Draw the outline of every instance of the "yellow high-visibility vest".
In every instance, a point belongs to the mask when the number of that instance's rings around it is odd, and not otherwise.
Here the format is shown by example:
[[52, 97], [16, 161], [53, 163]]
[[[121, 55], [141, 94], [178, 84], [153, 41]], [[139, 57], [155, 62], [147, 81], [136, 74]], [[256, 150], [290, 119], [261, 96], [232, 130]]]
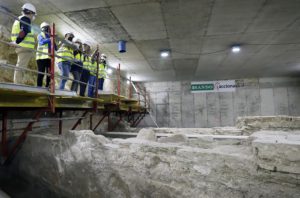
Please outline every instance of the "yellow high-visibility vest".
[[76, 60], [82, 62], [83, 60], [83, 56], [79, 53], [77, 53], [74, 57]]
[[73, 49], [70, 48], [66, 46], [61, 46], [57, 52], [57, 55], [61, 57], [62, 58], [57, 58], [57, 62], [60, 63], [58, 62], [68, 61], [72, 61], [74, 57], [73, 53]]
[[89, 56], [85, 56], [83, 60], [83, 68], [89, 70], [90, 68], [91, 60], [90, 62], [90, 57]]
[[105, 78], [106, 77], [106, 73], [105, 66], [103, 63], [100, 63], [99, 66], [98, 74], [98, 78]]
[[[43, 45], [41, 45], [38, 41], [38, 45], [37, 50], [41, 52], [44, 52], [42, 53], [37, 52], [36, 55], [36, 60], [43, 59], [49, 59], [52, 58], [48, 55], [43, 53], [49, 53], [48, 47], [48, 43], [47, 43]], [[46, 36], [44, 32], [41, 32], [40, 35], [44, 38], [46, 38]]]
[[[25, 37], [22, 42], [21, 41], [18, 45], [25, 48], [34, 49], [35, 45], [35, 41], [33, 31], [31, 30]], [[20, 21], [16, 20], [15, 21], [12, 27], [11, 38], [11, 39], [14, 43], [16, 41], [19, 34], [21, 30], [20, 29]], [[19, 16], [19, 20], [20, 19], [24, 16]]]
[[96, 76], [97, 70], [97, 63], [95, 60], [94, 63], [91, 63], [89, 68], [90, 72], [91, 75]]

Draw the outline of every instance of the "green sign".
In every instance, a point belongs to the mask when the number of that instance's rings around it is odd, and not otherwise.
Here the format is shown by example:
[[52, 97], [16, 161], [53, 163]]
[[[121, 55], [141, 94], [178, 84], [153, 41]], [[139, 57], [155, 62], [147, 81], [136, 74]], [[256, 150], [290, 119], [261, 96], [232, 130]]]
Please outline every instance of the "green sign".
[[214, 84], [192, 84], [191, 87], [191, 91], [205, 91], [214, 90]]

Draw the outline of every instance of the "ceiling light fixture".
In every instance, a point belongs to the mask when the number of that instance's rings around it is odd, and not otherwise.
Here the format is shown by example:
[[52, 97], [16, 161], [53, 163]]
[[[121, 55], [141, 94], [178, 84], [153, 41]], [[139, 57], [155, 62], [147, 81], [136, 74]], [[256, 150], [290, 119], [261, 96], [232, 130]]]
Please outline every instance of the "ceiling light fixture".
[[234, 45], [231, 47], [231, 51], [234, 53], [238, 53], [242, 50], [241, 49], [240, 45]]
[[163, 50], [160, 52], [160, 56], [163, 58], [169, 57], [170, 54], [170, 50]]

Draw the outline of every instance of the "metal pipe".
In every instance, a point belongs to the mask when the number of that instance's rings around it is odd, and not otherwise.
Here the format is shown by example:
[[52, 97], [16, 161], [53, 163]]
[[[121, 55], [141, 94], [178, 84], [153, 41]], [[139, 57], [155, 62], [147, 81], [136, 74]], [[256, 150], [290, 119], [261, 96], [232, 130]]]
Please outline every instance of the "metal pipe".
[[102, 117], [93, 129], [94, 132], [105, 118], [107, 115], [107, 113], [104, 113]]
[[131, 84], [133, 87], [136, 93], [138, 93], [138, 91], [134, 83], [132, 81]]
[[22, 70], [35, 73], [38, 74], [42, 74], [48, 76], [50, 76], [50, 74], [45, 73], [34, 70], [33, 70], [26, 68], [21, 67], [17, 67], [14, 65], [9, 64], [5, 63], [1, 63], [0, 61], [1, 68], [2, 67], [14, 70]]
[[159, 127], [157, 123], [154, 119], [150, 111], [148, 111], [150, 117], [153, 122], [156, 126], [158, 129]]
[[[11, 151], [10, 151], [8, 156], [5, 161], [5, 164], [7, 164], [14, 156], [18, 149], [24, 141], [26, 138], [27, 134], [31, 129], [33, 125], [36, 122], [34, 121], [33, 122], [29, 122], [28, 124], [22, 133], [18, 138], [13, 146]], [[34, 116], [33, 120], [40, 120], [39, 119], [40, 117], [42, 113], [42, 112], [46, 111], [43, 109], [41, 109], [37, 111]]]
[[[77, 126], [78, 126], [82, 119], [83, 118], [79, 118], [72, 128], [71, 130], [75, 130]], [[85, 111], [81, 117], [85, 117], [88, 112], [89, 111]]]
[[145, 116], [145, 113], [144, 113], [137, 122], [136, 122], [134, 127], [137, 127], [140, 122], [142, 121]]
[[[80, 84], [83, 84], [88, 85], [88, 83], [85, 83], [81, 81], [72, 79], [72, 78], [59, 75], [56, 75], [55, 78], [62, 79], [64, 79], [76, 82]], [[89, 85], [92, 87], [97, 87], [94, 85]]]
[[14, 120], [11, 122], [15, 123], [19, 123], [34, 122], [39, 122], [52, 121], [67, 120], [73, 120], [78, 119], [82, 118], [80, 119], [84, 119], [87, 117], [65, 117], [63, 118], [42, 118], [38, 120], [27, 119], [21, 120]]

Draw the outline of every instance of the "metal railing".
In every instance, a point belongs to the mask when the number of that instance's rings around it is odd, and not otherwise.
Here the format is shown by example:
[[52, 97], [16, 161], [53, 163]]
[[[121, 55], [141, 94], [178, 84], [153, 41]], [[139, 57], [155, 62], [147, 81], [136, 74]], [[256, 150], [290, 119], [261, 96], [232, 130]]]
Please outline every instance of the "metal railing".
[[[84, 69], [84, 66], [77, 63], [73, 60], [67, 59], [56, 54], [54, 47], [57, 39], [60, 43], [65, 43], [65, 39], [60, 39], [56, 34], [55, 26], [54, 22], [51, 26], [51, 31], [50, 35], [51, 43], [51, 48], [50, 53], [46, 53], [35, 49], [31, 49], [27, 48], [26, 49], [36, 53], [44, 54], [49, 56], [51, 60], [50, 72], [42, 72], [34, 70], [24, 67], [18, 67], [15, 65], [0, 62], [0, 67], [16, 71], [19, 70], [26, 72], [30, 72], [32, 73], [45, 75], [50, 77], [50, 87], [49, 91], [53, 96], [55, 93], [55, 79], [60, 79], [69, 80], [76, 83], [89, 86], [94, 88], [94, 97], [97, 98], [98, 96], [98, 91], [99, 75], [98, 77], [99, 69], [99, 49], [97, 45], [96, 55], [95, 53], [89, 58], [96, 57], [97, 59], [96, 84], [93, 85], [68, 77], [56, 74], [55, 73], [55, 58], [59, 58], [61, 59], [70, 61], [70, 63]], [[144, 99], [144, 105], [147, 109], [149, 107], [149, 103], [147, 101], [147, 94], [144, 89], [144, 93], [136, 88], [130, 77], [129, 79], [123, 77], [121, 74], [120, 63], [116, 70], [116, 78], [106, 76], [105, 79], [117, 80], [117, 93], [120, 97], [121, 93], [121, 84], [128, 88], [128, 98], [131, 99], [133, 95], [133, 87], [136, 95], [138, 93], [138, 97], [139, 105], [142, 101], [140, 97], [142, 95]], [[10, 12], [2, 6], [0, 6], [0, 12], [13, 19], [21, 22], [33, 28], [35, 33], [41, 33], [41, 30], [33, 25], [20, 20], [19, 18]], [[13, 44], [4, 40], [0, 40], [0, 44], [1, 43], [14, 47], [19, 48], [24, 48], [16, 44]], [[129, 86], [122, 82], [122, 80], [129, 81]], [[107, 64], [107, 68], [113, 69], [114, 68], [108, 65]], [[49, 102], [54, 105], [54, 102]], [[54, 108], [52, 107], [52, 108], [54, 112]]]

